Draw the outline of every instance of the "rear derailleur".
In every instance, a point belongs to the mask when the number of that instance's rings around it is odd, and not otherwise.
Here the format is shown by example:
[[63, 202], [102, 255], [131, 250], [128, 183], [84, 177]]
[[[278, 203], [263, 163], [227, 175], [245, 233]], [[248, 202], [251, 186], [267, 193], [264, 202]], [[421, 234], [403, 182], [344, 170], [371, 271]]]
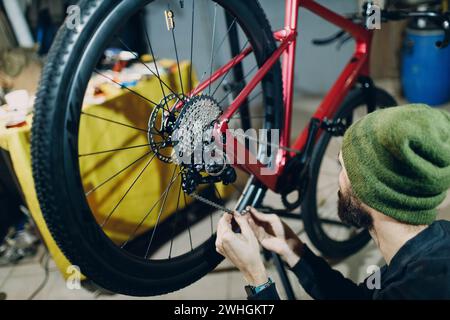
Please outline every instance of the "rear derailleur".
[[237, 177], [234, 168], [227, 164], [225, 166], [219, 165], [208, 165], [205, 164], [201, 165], [183, 165], [182, 178], [182, 187], [184, 192], [188, 194], [192, 194], [196, 190], [199, 185], [204, 184], [210, 185], [218, 182], [222, 182], [225, 186], [229, 184], [234, 183]]

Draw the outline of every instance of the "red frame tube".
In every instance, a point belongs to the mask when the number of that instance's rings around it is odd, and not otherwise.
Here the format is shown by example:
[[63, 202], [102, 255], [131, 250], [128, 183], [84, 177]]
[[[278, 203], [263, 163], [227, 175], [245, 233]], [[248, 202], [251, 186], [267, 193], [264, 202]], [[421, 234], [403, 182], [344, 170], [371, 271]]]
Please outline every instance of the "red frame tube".
[[[294, 85], [295, 56], [297, 40], [298, 10], [302, 7], [350, 33], [355, 40], [355, 51], [350, 60], [312, 117], [323, 120], [325, 117], [331, 119], [346, 96], [357, 80], [359, 76], [368, 76], [371, 44], [372, 40], [372, 32], [319, 4], [313, 0], [285, 0], [285, 27], [281, 30], [274, 32], [274, 38], [281, 43], [273, 54], [261, 67], [220, 118], [216, 127], [215, 134], [217, 138], [226, 135], [227, 143], [231, 143], [236, 148], [243, 148], [235, 137], [228, 133], [228, 122], [241, 105], [270, 69], [282, 55], [282, 78], [283, 82], [284, 122], [283, 130], [280, 136], [280, 147], [289, 147]], [[258, 161], [242, 164], [242, 159], [238, 159], [238, 153], [226, 154], [238, 164], [234, 165], [252, 174], [262, 183], [270, 189], [277, 191], [281, 176], [289, 157], [293, 156], [294, 152], [287, 152], [280, 148], [276, 158], [275, 168], [272, 175], [261, 175], [261, 169], [266, 167]], [[225, 74], [253, 51], [249, 46], [229, 62], [220, 68], [208, 79], [204, 81], [193, 91], [188, 95], [192, 96], [198, 94]], [[300, 151], [304, 148], [308, 133], [308, 128], [305, 128], [295, 141], [291, 148]], [[255, 158], [245, 148], [245, 159]], [[316, 139], [320, 138], [320, 131]]]
[[[300, 0], [300, 6], [304, 7], [314, 13], [351, 34], [355, 41], [355, 52], [335, 83], [325, 97], [313, 116], [321, 120], [325, 118], [331, 119], [346, 96], [357, 80], [359, 76], [368, 76], [370, 72], [369, 68], [371, 44], [372, 40], [372, 32], [359, 25], [356, 24], [342, 16], [335, 13], [312, 0]], [[306, 128], [292, 145], [292, 149], [301, 150], [305, 144], [308, 133]]]

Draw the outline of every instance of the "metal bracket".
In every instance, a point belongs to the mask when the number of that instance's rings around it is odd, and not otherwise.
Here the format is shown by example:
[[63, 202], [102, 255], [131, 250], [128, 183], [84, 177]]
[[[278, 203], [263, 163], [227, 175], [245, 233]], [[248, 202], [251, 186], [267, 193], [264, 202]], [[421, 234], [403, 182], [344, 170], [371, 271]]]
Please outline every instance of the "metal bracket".
[[326, 118], [322, 121], [321, 128], [323, 129], [332, 135], [336, 137], [343, 136], [347, 128], [347, 124], [343, 123], [341, 118], [339, 118], [335, 120], [330, 120]]

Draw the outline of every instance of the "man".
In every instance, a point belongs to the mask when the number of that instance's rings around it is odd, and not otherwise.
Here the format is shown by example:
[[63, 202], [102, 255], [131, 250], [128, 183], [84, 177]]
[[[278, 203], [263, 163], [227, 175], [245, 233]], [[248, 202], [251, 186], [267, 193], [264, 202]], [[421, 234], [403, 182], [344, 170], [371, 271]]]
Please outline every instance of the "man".
[[[296, 235], [290, 228], [275, 215], [263, 214], [250, 207], [245, 214], [224, 215], [218, 223], [216, 246], [218, 252], [230, 260], [243, 274], [250, 288], [249, 299], [279, 299], [275, 286], [268, 277], [260, 253], [260, 246], [279, 254], [295, 274], [306, 291], [315, 299], [450, 299], [450, 221], [434, 221], [437, 214], [436, 207], [443, 201], [450, 186], [450, 114], [424, 105], [410, 105], [376, 111], [352, 125], [345, 134], [339, 158], [342, 168], [339, 179], [338, 215], [343, 222], [358, 227], [367, 228], [387, 264], [381, 270], [381, 285], [379, 289], [367, 285], [366, 280], [358, 285], [331, 268], [325, 260], [315, 255]], [[242, 233], [234, 233], [230, 227], [233, 218], [240, 227]]]

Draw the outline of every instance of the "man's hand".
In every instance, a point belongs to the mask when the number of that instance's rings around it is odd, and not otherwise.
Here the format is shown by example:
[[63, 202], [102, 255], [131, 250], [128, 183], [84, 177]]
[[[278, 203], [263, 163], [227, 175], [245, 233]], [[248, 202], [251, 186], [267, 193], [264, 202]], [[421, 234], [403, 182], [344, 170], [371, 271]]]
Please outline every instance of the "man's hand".
[[291, 268], [299, 261], [303, 247], [303, 243], [293, 231], [275, 214], [265, 214], [258, 212], [255, 208], [248, 207], [247, 210], [250, 214], [246, 216], [250, 226], [252, 229], [258, 240], [265, 249], [272, 251], [280, 255]]
[[[235, 212], [234, 216], [227, 213], [225, 213], [218, 223], [216, 245], [216, 250], [231, 261], [243, 274], [249, 285], [258, 286], [268, 281], [268, 276], [261, 258], [259, 243], [248, 223], [246, 218]], [[231, 224], [233, 216], [241, 231], [241, 233], [235, 233], [232, 229]]]

